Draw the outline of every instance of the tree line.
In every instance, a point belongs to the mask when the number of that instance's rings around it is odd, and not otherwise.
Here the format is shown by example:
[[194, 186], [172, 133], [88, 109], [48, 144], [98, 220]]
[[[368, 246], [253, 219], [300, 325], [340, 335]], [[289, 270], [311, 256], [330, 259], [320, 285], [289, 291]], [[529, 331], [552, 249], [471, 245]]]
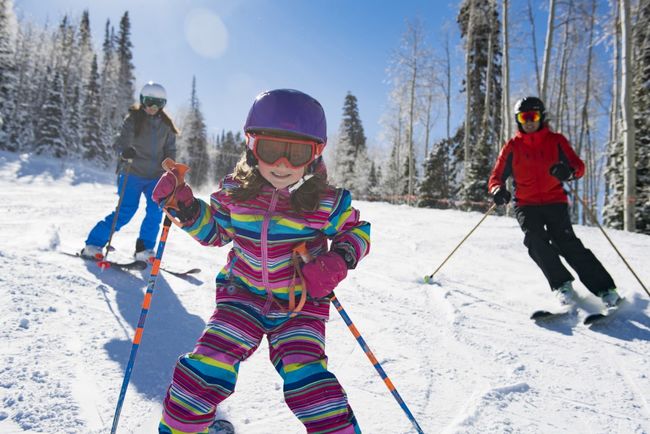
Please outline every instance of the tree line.
[[[537, 95], [545, 101], [551, 126], [566, 135], [587, 166], [587, 176], [566, 186], [574, 198], [573, 220], [589, 224], [590, 208], [599, 208], [606, 226], [650, 233], [650, 50], [650, 0], [580, 0], [540, 3], [487, 0], [463, 0], [458, 7], [455, 24], [463, 49], [454, 50], [448, 30], [432, 44], [430, 32], [422, 19], [409, 20], [387, 69], [390, 91], [382, 123], [381, 146], [369, 150], [356, 98], [351, 91], [344, 96], [342, 120], [326, 154], [334, 183], [351, 190], [357, 198], [429, 207], [483, 210], [488, 206], [487, 179], [498, 152], [516, 128], [511, 107], [520, 96]], [[16, 21], [11, 0], [0, 0], [0, 149], [18, 152], [48, 153], [57, 157], [82, 158], [105, 166], [115, 159], [112, 143], [134, 95], [134, 71], [128, 11], [123, 14], [116, 31], [107, 19], [101, 53], [94, 53], [87, 10], [76, 23], [65, 15], [54, 29]], [[190, 182], [200, 187], [230, 172], [244, 149], [242, 135], [230, 131], [208, 136], [193, 77], [188, 107], [176, 116], [182, 133], [178, 140], [179, 158], [191, 165]], [[536, 29], [541, 8], [547, 15], [546, 29]], [[445, 136], [434, 139], [432, 132], [442, 121]], [[543, 48], [536, 45], [537, 34], [545, 35]]]

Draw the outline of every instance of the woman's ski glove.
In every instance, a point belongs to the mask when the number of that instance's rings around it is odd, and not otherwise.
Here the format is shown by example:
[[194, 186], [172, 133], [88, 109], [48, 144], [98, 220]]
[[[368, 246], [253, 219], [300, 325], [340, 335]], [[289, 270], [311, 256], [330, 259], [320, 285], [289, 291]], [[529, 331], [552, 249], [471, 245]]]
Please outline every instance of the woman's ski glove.
[[184, 184], [176, 188], [177, 174], [173, 172], [177, 169], [175, 169], [162, 175], [153, 190], [152, 195], [152, 199], [160, 206], [165, 208], [168, 201], [171, 197], [175, 190], [175, 198], [178, 209], [174, 215], [182, 222], [187, 222], [195, 220], [200, 210], [200, 206], [199, 202], [195, 200], [193, 193], [189, 185]]
[[569, 166], [562, 162], [559, 162], [550, 167], [549, 173], [556, 178], [561, 182], [567, 181], [571, 179], [574, 173], [574, 172]]
[[504, 205], [508, 203], [511, 199], [511, 194], [506, 188], [502, 187], [498, 187], [493, 193], [492, 196], [493, 200], [496, 205]]
[[332, 292], [336, 287], [347, 275], [347, 266], [345, 261], [341, 255], [335, 252], [329, 252], [317, 257], [312, 261], [303, 265], [302, 270], [303, 278], [309, 295], [313, 298], [321, 298], [326, 296]]
[[137, 155], [136, 149], [132, 146], [125, 149], [121, 152], [120, 158], [123, 160], [133, 160]]

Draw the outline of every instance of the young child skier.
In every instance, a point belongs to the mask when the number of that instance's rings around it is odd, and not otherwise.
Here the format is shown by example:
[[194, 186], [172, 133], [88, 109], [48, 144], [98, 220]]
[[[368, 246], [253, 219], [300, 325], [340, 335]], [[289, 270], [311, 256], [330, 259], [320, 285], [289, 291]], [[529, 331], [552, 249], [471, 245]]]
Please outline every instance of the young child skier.
[[568, 199], [562, 183], [582, 177], [586, 167], [563, 135], [551, 131], [545, 120], [545, 106], [538, 97], [525, 97], [516, 102], [514, 113], [518, 128], [516, 135], [505, 144], [500, 153], [489, 180], [488, 187], [496, 205], [508, 204], [512, 196], [505, 186], [506, 179], [512, 175], [515, 188], [515, 215], [520, 226], [525, 235], [524, 242], [530, 256], [540, 268], [561, 304], [569, 305], [573, 303], [574, 292], [572, 286], [573, 277], [560, 260], [560, 254], [577, 273], [581, 281], [592, 293], [601, 298], [607, 307], [615, 306], [620, 300], [613, 279], [592, 252], [586, 249], [573, 230], [568, 210]]
[[[257, 349], [263, 336], [267, 336], [271, 362], [284, 381], [285, 402], [310, 433], [352, 434], [360, 432], [344, 391], [335, 376], [328, 371], [325, 350], [325, 323], [329, 316], [330, 302], [327, 297], [369, 251], [370, 224], [360, 220], [359, 212], [351, 206], [351, 196], [348, 191], [330, 186], [321, 156], [326, 144], [326, 121], [323, 109], [317, 100], [299, 91], [280, 89], [260, 93], [251, 107], [244, 127], [248, 147], [232, 174], [225, 177], [208, 203], [194, 197], [188, 184], [178, 185], [176, 168], [162, 176], [153, 193], [154, 200], [164, 206], [173, 198], [178, 208], [174, 216], [183, 223], [183, 229], [200, 243], [207, 246], [223, 246], [232, 242], [227, 263], [216, 278], [216, 307], [193, 351], [178, 358], [164, 403], [159, 433], [206, 433], [214, 418], [216, 407], [234, 391], [239, 365]], [[302, 264], [293, 249], [304, 244], [314, 260]]]

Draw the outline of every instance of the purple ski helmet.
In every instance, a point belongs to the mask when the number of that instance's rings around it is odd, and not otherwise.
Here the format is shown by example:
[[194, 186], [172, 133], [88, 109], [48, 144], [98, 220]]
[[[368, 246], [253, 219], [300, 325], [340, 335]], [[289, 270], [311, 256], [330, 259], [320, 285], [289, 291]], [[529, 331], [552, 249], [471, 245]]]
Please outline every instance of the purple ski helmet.
[[300, 91], [291, 89], [277, 89], [260, 93], [256, 98], [249, 112], [244, 128], [245, 133], [274, 133], [287, 134], [298, 137], [312, 139], [325, 145], [327, 140], [327, 130], [325, 114], [321, 104], [314, 98]]

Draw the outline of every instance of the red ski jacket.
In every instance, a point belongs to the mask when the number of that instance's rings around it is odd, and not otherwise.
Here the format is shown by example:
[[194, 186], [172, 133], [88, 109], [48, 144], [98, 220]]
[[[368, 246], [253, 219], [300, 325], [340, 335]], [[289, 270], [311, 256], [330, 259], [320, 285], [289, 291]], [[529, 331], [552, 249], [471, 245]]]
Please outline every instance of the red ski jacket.
[[562, 183], [549, 173], [550, 167], [559, 162], [563, 162], [574, 170], [574, 178], [578, 179], [584, 175], [585, 167], [583, 162], [575, 152], [562, 134], [553, 132], [545, 125], [541, 130], [528, 134], [518, 131], [515, 136], [509, 140], [501, 150], [495, 165], [489, 178], [488, 189], [491, 194], [499, 187], [504, 186], [509, 176], [513, 177], [515, 203], [519, 206], [558, 203], [568, 203], [567, 194], [563, 188]]

